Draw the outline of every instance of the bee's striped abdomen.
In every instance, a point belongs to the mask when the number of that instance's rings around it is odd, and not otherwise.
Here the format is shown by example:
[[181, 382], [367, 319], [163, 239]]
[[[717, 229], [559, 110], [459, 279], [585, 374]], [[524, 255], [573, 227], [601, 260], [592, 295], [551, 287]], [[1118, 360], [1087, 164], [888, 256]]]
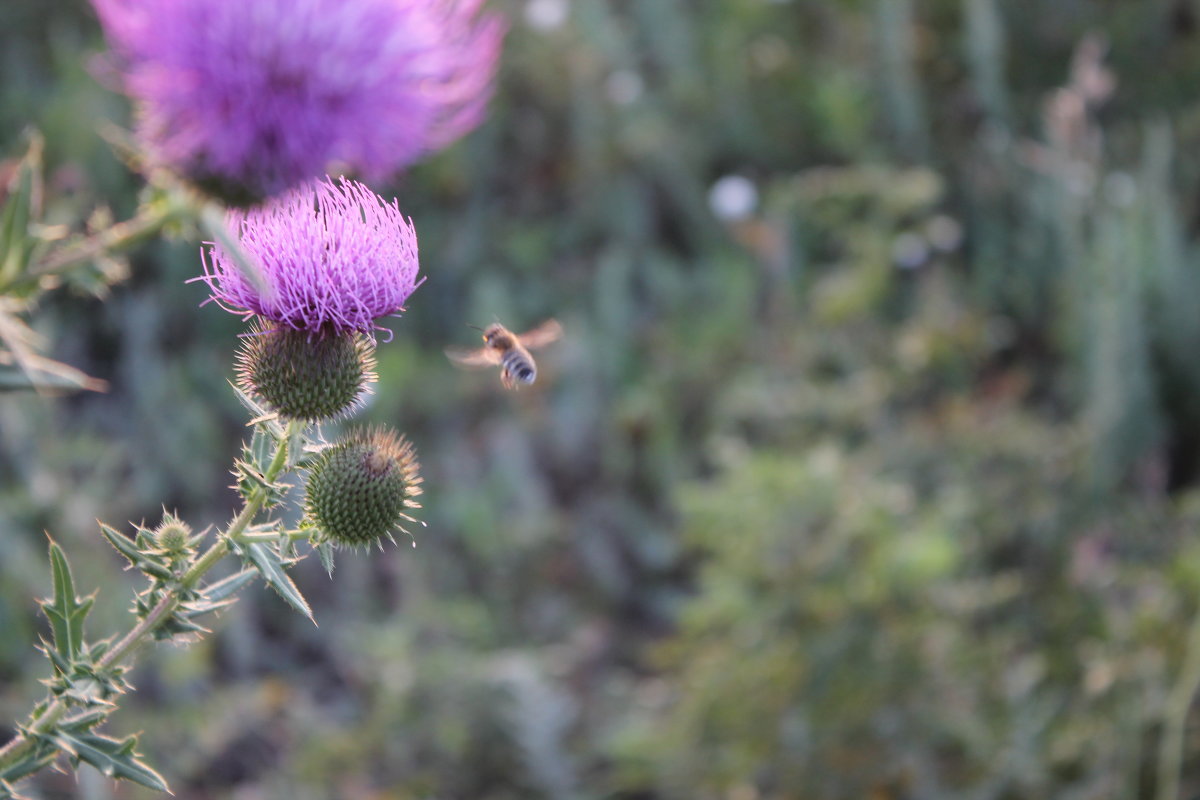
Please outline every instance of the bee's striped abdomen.
[[512, 381], [527, 384], [533, 383], [536, 377], [536, 367], [532, 358], [520, 348], [515, 347], [505, 352], [500, 362], [504, 371]]

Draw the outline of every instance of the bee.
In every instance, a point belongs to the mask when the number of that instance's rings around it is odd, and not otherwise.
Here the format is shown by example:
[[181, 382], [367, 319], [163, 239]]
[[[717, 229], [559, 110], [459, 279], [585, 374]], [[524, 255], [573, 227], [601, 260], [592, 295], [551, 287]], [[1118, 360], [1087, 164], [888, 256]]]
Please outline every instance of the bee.
[[464, 366], [475, 367], [497, 365], [501, 366], [501, 381], [506, 388], [515, 389], [520, 384], [533, 384], [537, 374], [536, 364], [529, 351], [546, 345], [558, 339], [562, 333], [561, 325], [552, 318], [522, 335], [516, 335], [497, 322], [484, 329], [471, 325], [483, 333], [484, 347], [476, 349], [446, 348], [446, 354], [451, 360]]

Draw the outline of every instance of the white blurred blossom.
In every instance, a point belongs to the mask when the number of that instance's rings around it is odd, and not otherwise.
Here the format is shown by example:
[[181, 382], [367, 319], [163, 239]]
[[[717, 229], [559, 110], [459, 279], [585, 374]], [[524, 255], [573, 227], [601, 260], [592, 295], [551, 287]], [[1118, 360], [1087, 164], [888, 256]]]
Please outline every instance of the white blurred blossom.
[[742, 175], [724, 175], [712, 185], [708, 195], [708, 200], [711, 211], [717, 218], [727, 222], [743, 220], [752, 215], [757, 208], [759, 199], [758, 192], [753, 182]]
[[525, 21], [530, 27], [540, 31], [549, 31], [557, 29], [563, 26], [567, 19], [569, 11], [568, 0], [528, 0], [525, 6], [524, 13]]

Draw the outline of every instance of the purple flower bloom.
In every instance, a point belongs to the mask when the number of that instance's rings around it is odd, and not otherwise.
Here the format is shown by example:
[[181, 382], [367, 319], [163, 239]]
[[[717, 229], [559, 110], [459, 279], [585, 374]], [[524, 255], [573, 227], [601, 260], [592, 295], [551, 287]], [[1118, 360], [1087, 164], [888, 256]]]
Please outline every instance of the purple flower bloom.
[[504, 27], [496, 17], [477, 14], [482, 0], [91, 0], [114, 50], [125, 91], [138, 103], [137, 135], [153, 161], [175, 168], [198, 183], [237, 187], [250, 197], [263, 197], [322, 174], [332, 162], [357, 170], [370, 180], [384, 177], [455, 140], [480, 122], [490, 94]]
[[297, 187], [255, 209], [230, 211], [226, 219], [230, 228], [239, 237], [243, 254], [260, 272], [266, 287], [261, 292], [239, 268], [234, 256], [213, 242], [202, 253], [204, 274], [197, 279], [207, 283], [214, 299], [227, 310], [247, 317], [255, 313], [280, 325], [320, 335], [356, 331], [370, 334], [378, 317], [396, 314], [419, 283], [417, 238], [411, 222], [403, 217], [394, 199], [390, 204], [362, 184], [342, 178], [338, 182], [328, 178]]

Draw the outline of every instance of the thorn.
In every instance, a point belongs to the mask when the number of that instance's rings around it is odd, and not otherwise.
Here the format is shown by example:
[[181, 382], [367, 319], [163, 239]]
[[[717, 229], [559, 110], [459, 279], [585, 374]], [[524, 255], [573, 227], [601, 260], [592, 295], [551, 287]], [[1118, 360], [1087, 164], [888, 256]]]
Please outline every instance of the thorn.
[[253, 419], [246, 423], [246, 427], [251, 427], [263, 422], [273, 419], [278, 419], [278, 412], [269, 412]]

